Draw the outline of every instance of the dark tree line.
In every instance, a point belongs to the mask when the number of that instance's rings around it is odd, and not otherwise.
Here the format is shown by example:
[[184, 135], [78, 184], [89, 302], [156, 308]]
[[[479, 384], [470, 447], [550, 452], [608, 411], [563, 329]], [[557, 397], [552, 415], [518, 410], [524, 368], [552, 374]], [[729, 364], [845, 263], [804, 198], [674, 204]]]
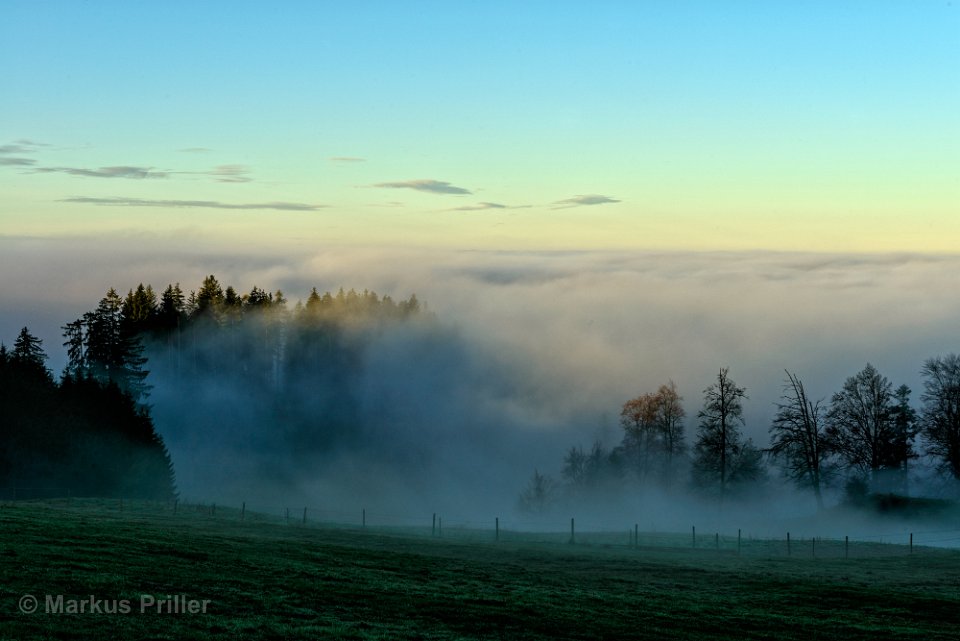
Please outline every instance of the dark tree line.
[[[279, 483], [328, 457], [333, 459], [340, 448], [377, 448], [388, 441], [379, 437], [391, 428], [388, 419], [373, 421], [363, 396], [367, 354], [375, 336], [413, 318], [432, 319], [415, 295], [401, 301], [366, 290], [341, 289], [333, 293], [312, 290], [303, 302], [291, 303], [281, 291], [270, 292], [255, 286], [244, 293], [209, 274], [194, 291], [184, 291], [178, 282], [159, 289], [143, 283], [119, 298], [112, 290], [98, 308], [66, 327], [71, 356], [68, 368], [102, 381], [109, 373], [121, 388], [138, 392], [141, 403], [149, 397], [168, 437], [188, 446], [192, 456], [271, 462], [256, 471], [259, 477]], [[116, 327], [110, 368], [99, 366], [93, 348], [101, 326]], [[116, 313], [117, 324], [98, 323], [103, 308]], [[151, 371], [148, 385], [142, 380], [147, 368]]]
[[928, 359], [920, 370], [925, 383], [919, 412], [911, 406], [909, 386], [895, 386], [870, 364], [846, 380], [829, 401], [811, 399], [798, 375], [788, 371], [770, 428], [770, 447], [761, 450], [742, 435], [745, 388], [738, 386], [723, 367], [714, 383], [704, 390], [703, 407], [697, 414], [696, 440], [689, 452], [685, 445], [682, 400], [672, 382], [654, 394], [645, 394], [624, 403], [621, 413], [622, 443], [608, 452], [598, 441], [588, 453], [578, 446], [570, 449], [564, 460], [559, 483], [538, 471], [521, 498], [521, 507], [531, 504], [529, 497], [536, 494], [540, 511], [550, 501], [577, 499], [623, 489], [634, 483], [672, 487], [680, 469], [688, 469], [690, 487], [721, 499], [763, 483], [770, 463], [799, 487], [811, 491], [820, 509], [824, 506], [823, 491], [831, 484], [845, 482], [849, 493], [886, 492], [908, 494], [909, 465], [924, 454], [952, 479], [960, 481], [960, 357], [954, 354]]
[[25, 327], [17, 337], [12, 352], [0, 345], [0, 487], [21, 497], [65, 496], [108, 496], [167, 500], [176, 495], [172, 463], [163, 441], [156, 431], [146, 408], [136, 402], [135, 398], [112, 380], [99, 381], [92, 375], [66, 375], [57, 383], [45, 365], [46, 357], [40, 341]]

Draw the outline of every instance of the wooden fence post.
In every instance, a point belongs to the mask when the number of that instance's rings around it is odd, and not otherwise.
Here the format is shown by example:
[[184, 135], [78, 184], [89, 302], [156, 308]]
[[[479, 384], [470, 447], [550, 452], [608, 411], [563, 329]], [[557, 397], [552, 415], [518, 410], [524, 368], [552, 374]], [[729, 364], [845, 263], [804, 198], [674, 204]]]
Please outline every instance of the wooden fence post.
[[362, 508], [362, 527], [364, 528], [366, 527], [365, 508]]
[[695, 526], [692, 526], [692, 547], [696, 548], [696, 531]]
[[738, 557], [741, 553], [741, 529], [738, 529], [737, 549]]
[[436, 536], [436, 522], [437, 518], [436, 513], [433, 513], [431, 536]]
[[787, 532], [787, 540], [786, 538], [787, 546], [787, 551], [789, 557], [791, 554], [791, 545], [790, 534], [791, 533]]
[[845, 536], [845, 558], [849, 558], [849, 535]]
[[573, 517], [571, 517], [570, 524], [570, 539], [569, 543], [572, 544], [575, 542], [575, 522]]
[[495, 541], [499, 542], [499, 517], [495, 517]]

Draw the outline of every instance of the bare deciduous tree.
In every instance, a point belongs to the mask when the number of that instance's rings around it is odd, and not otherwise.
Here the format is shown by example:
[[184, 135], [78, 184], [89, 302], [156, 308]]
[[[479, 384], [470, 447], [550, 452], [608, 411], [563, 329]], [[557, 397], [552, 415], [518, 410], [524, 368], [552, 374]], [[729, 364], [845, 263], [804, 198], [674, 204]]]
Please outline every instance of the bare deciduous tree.
[[924, 377], [924, 392], [922, 396], [923, 406], [921, 414], [921, 421], [923, 433], [927, 441], [928, 452], [939, 460], [942, 466], [956, 479], [960, 480], [960, 356], [950, 354], [944, 357], [931, 358], [926, 361], [921, 371]]
[[542, 474], [536, 469], [527, 486], [521, 493], [519, 500], [519, 506], [522, 511], [532, 513], [542, 513], [546, 511], [554, 500], [556, 492], [556, 485], [554, 481], [550, 476]]
[[771, 442], [770, 453], [782, 463], [785, 474], [799, 485], [813, 491], [819, 509], [823, 509], [822, 486], [824, 471], [824, 462], [829, 452], [824, 425], [824, 413], [819, 400], [814, 402], [808, 398], [802, 382], [796, 375], [785, 370], [787, 377], [781, 402], [777, 403], [777, 413], [770, 428]]
[[641, 481], [645, 481], [649, 474], [652, 465], [657, 443], [656, 416], [656, 395], [648, 393], [627, 401], [622, 407], [621, 416], [621, 426], [624, 431], [624, 436], [621, 447], [634, 472]]
[[704, 390], [704, 407], [698, 414], [700, 421], [693, 465], [694, 481], [703, 488], [717, 487], [722, 501], [730, 484], [753, 480], [762, 475], [760, 451], [754, 447], [751, 441], [742, 439], [740, 428], [744, 423], [742, 401], [746, 397], [745, 388], [740, 387], [729, 377], [727, 368], [721, 368], [716, 382]]

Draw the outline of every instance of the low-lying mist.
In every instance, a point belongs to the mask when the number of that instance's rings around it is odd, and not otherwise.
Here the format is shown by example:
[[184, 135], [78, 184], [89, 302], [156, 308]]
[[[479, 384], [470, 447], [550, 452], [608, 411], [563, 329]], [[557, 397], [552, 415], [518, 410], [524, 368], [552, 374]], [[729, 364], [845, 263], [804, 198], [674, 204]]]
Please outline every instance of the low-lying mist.
[[[42, 308], [40, 301], [58, 300], [36, 328], [57, 366], [58, 325], [80, 315], [110, 286], [125, 290], [148, 281], [159, 291], [170, 281], [194, 289], [208, 272], [243, 293], [255, 285], [303, 302], [311, 289], [366, 288], [401, 300], [415, 293], [430, 311], [408, 321], [345, 331], [352, 359], [347, 371], [318, 360], [319, 374], [288, 376], [251, 387], [241, 375], [242, 359], [194, 378], [175, 377], [168, 353], [148, 346], [152, 413], [175, 463], [179, 488], [185, 499], [276, 508], [306, 506], [350, 513], [360, 509], [415, 518], [437, 512], [477, 522], [511, 514], [517, 523], [561, 525], [574, 509], [597, 527], [687, 528], [699, 519], [707, 529], [764, 528], [779, 532], [782, 524], [817, 512], [812, 499], [772, 474], [769, 483], [752, 496], [719, 504], [689, 494], [684, 484], [665, 489], [637, 487], [578, 505], [564, 503], [538, 517], [516, 513], [518, 498], [535, 469], [556, 479], [570, 446], [590, 447], [598, 439], [609, 449], [620, 441], [619, 412], [625, 401], [673, 380], [684, 399], [687, 443], [692, 443], [704, 391], [723, 366], [746, 391], [744, 435], [764, 448], [786, 368], [801, 376], [811, 398], [827, 398], [869, 361], [895, 384], [909, 384], [919, 405], [920, 367], [926, 358], [960, 350], [955, 337], [960, 301], [953, 295], [960, 258], [951, 256], [790, 254], [786, 253], [502, 252], [326, 248], [284, 256], [191, 255], [188, 260], [170, 261], [160, 250], [121, 254], [109, 269], [79, 275], [64, 266], [85, 260], [72, 254], [26, 269], [32, 258], [20, 245], [19, 282], [3, 284], [2, 328], [33, 323], [17, 310]], [[911, 491], [926, 496], [948, 496], [947, 483], [921, 465]], [[829, 508], [841, 500], [837, 487], [817, 523], [826, 537], [842, 518]], [[233, 349], [228, 340], [192, 336], [223, 356]], [[340, 425], [334, 437], [309, 431], [317, 426]]]

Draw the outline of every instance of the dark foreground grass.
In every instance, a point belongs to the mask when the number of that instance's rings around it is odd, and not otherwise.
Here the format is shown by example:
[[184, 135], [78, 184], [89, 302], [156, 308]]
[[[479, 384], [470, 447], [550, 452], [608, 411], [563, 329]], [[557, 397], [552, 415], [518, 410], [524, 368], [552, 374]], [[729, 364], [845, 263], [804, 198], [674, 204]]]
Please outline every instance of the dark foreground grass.
[[[124, 511], [95, 501], [9, 503], [0, 508], [0, 639], [408, 639], [871, 639], [957, 639], [960, 621], [960, 552], [925, 549], [917, 554], [822, 559], [753, 555], [725, 551], [537, 543], [520, 540], [500, 543], [430, 538], [392, 531], [292, 526], [248, 517], [242, 524], [233, 514], [208, 515], [129, 503]], [[103, 609], [112, 601], [128, 601], [131, 613], [45, 613], [47, 595], [64, 595], [64, 605], [98, 598]], [[206, 613], [139, 612], [142, 595], [210, 600]], [[37, 613], [22, 613], [18, 604], [27, 593], [40, 599]]]

